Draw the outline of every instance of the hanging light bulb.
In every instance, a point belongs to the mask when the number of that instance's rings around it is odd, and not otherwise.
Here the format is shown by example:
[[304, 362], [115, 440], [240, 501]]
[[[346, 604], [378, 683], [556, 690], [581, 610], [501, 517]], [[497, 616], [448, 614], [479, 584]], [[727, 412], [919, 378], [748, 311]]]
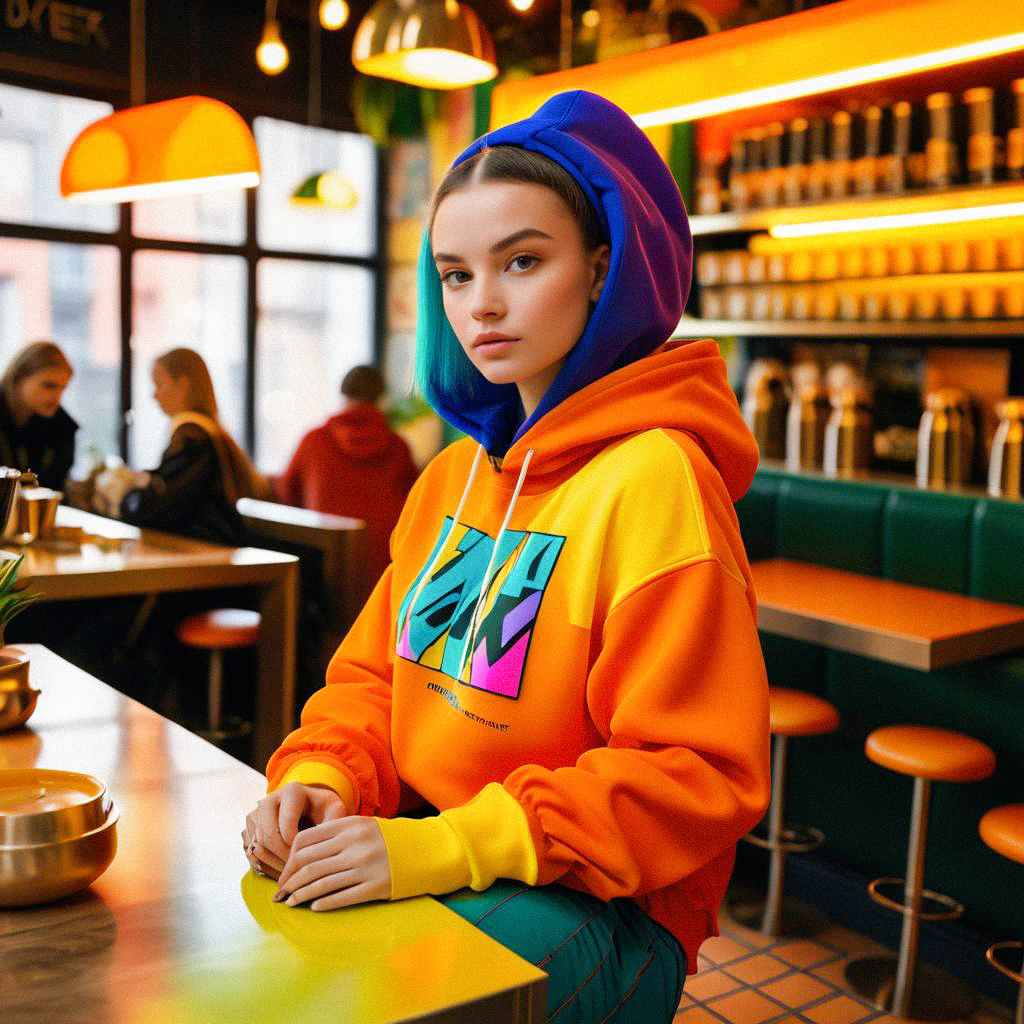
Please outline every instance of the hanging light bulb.
[[533, 7], [534, 0], [510, 0], [511, 6], [518, 12], [524, 13]]
[[336, 30], [342, 28], [347, 22], [349, 15], [349, 7], [345, 0], [321, 0], [319, 11], [319, 18], [321, 26], [327, 30]]
[[256, 51], [256, 59], [261, 70], [268, 75], [276, 75], [283, 71], [289, 63], [289, 53], [281, 38], [279, 26], [276, 17], [277, 0], [267, 0], [265, 14], [265, 22], [261, 41]]

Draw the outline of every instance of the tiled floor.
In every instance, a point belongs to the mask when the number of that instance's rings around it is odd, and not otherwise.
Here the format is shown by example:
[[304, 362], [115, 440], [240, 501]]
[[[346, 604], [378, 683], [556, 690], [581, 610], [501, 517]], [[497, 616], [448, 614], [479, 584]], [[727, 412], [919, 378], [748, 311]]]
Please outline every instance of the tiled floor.
[[[811, 940], [770, 939], [730, 921], [723, 909], [720, 936], [704, 943], [698, 960], [700, 971], [689, 978], [674, 1024], [869, 1024], [894, 1024], [898, 1020], [856, 996], [844, 983], [844, 966], [852, 958], [867, 954], [891, 952], [865, 938], [834, 925]], [[1011, 1017], [1009, 1011], [984, 999], [970, 1019], [970, 1024], [1007, 1024]]]

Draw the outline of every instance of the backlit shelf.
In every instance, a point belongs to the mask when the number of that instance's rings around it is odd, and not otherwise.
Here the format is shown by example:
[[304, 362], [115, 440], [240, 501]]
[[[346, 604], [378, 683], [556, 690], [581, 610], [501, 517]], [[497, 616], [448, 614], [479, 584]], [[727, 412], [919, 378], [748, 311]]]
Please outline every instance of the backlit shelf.
[[1024, 337], [1024, 320], [920, 321], [739, 321], [683, 318], [673, 335], [674, 338], [731, 337], [803, 337], [880, 338], [901, 339], [917, 337], [922, 338], [986, 338]]

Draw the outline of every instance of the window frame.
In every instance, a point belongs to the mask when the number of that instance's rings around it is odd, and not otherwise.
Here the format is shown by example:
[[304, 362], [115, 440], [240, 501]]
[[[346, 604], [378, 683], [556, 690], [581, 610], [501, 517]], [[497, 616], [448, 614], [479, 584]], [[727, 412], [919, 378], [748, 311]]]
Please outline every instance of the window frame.
[[[0, 221], [0, 238], [25, 239], [56, 243], [109, 246], [117, 250], [119, 261], [120, 360], [119, 431], [120, 456], [131, 464], [130, 414], [132, 405], [133, 262], [137, 251], [179, 252], [201, 255], [226, 255], [243, 257], [246, 268], [245, 301], [245, 357], [244, 436], [239, 439], [246, 451], [253, 455], [256, 437], [257, 321], [259, 313], [258, 266], [262, 259], [269, 258], [358, 267], [371, 271], [373, 283], [372, 351], [378, 365], [383, 357], [386, 308], [386, 173], [381, 150], [374, 146], [374, 171], [376, 180], [375, 253], [366, 257], [336, 255], [263, 247], [258, 239], [256, 189], [245, 189], [244, 238], [240, 244], [197, 242], [142, 237], [133, 234], [131, 203], [119, 204], [117, 227], [113, 232], [29, 225]], [[0, 83], [70, 98], [100, 99], [113, 104], [115, 110], [126, 108], [123, 99], [22, 82], [11, 76], [1, 76]], [[244, 118], [252, 131], [254, 116]]]

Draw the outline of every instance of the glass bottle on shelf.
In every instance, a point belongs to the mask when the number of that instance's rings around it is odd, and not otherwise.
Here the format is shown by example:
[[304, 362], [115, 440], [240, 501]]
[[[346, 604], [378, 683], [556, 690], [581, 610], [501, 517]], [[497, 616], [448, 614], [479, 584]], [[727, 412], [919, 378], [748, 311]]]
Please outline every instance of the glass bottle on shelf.
[[760, 205], [769, 208], [778, 206], [782, 203], [784, 194], [783, 143], [786, 131], [785, 126], [781, 121], [773, 121], [766, 126], [763, 144], [763, 155], [764, 169], [762, 173], [760, 196]]
[[806, 164], [808, 140], [808, 122], [806, 118], [798, 117], [791, 120], [788, 127], [788, 143], [787, 164], [784, 176], [784, 198], [787, 205], [797, 205], [804, 200], [807, 181], [807, 168]]
[[873, 195], [878, 189], [880, 180], [882, 145], [882, 137], [884, 112], [882, 106], [872, 105], [863, 110], [863, 149], [854, 162], [855, 191], [862, 195]]
[[827, 120], [821, 116], [809, 120], [808, 133], [808, 147], [807, 158], [808, 164], [806, 180], [806, 199], [815, 202], [820, 202], [826, 197], [829, 168], [827, 149]]
[[765, 127], [757, 126], [750, 129], [746, 134], [745, 143], [746, 155], [748, 201], [750, 207], [764, 206], [762, 198], [764, 188], [765, 170], [765, 146], [767, 134]]
[[830, 198], [843, 198], [848, 195], [851, 172], [853, 118], [850, 112], [841, 110], [832, 115], [831, 124], [829, 171], [827, 193]]
[[909, 102], [901, 100], [895, 103], [891, 109], [890, 118], [892, 144], [887, 153], [879, 159], [879, 183], [881, 190], [889, 192], [901, 192], [907, 187], [907, 162], [910, 154], [913, 108]]
[[1000, 141], [995, 134], [994, 95], [992, 88], [982, 86], [969, 89], [963, 93], [962, 99], [967, 112], [968, 129], [967, 152], [967, 180], [973, 184], [990, 184], [995, 180], [1000, 159]]
[[929, 115], [929, 134], [925, 151], [927, 185], [931, 187], [940, 188], [948, 187], [957, 181], [959, 176], [959, 163], [954, 133], [953, 102], [952, 95], [946, 91], [928, 95], [926, 102]]
[[722, 157], [716, 153], [700, 157], [694, 187], [696, 214], [716, 214], [723, 211], [723, 191], [721, 178], [722, 166]]
[[730, 153], [729, 196], [731, 208], [736, 211], [743, 211], [749, 208], [750, 203], [747, 136], [747, 132], [738, 132], [732, 136]]
[[970, 481], [974, 436], [969, 397], [964, 392], [954, 388], [942, 388], [927, 395], [919, 429], [916, 468], [916, 480], [919, 487], [933, 487], [962, 486]]
[[1006, 158], [1007, 176], [1012, 180], [1019, 180], [1024, 179], [1024, 78], [1018, 78], [1011, 83], [1012, 105], [1012, 126], [1008, 133], [1006, 143]]
[[824, 473], [831, 476], [851, 476], [869, 471], [872, 452], [872, 422], [870, 397], [865, 388], [853, 385], [833, 391], [831, 396], [832, 408], [825, 430], [823, 460]]

